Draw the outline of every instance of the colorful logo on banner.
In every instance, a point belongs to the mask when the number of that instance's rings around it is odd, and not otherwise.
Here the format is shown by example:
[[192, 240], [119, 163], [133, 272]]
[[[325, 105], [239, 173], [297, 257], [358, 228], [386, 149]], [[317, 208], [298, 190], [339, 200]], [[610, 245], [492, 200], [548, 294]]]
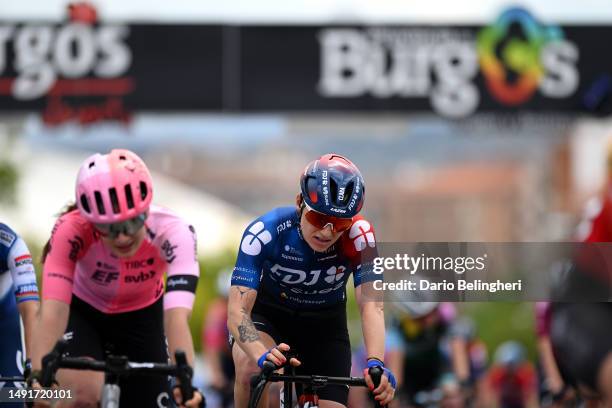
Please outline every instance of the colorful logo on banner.
[[0, 95], [8, 95], [18, 101], [29, 102], [46, 96], [46, 106], [42, 113], [43, 122], [51, 125], [74, 121], [84, 124], [105, 120], [129, 121], [130, 116], [123, 104], [123, 98], [134, 91], [134, 80], [125, 75], [132, 63], [132, 52], [126, 42], [129, 32], [129, 26], [99, 24], [96, 9], [86, 1], [68, 5], [68, 22], [58, 26], [46, 24], [0, 25], [0, 51], [14, 54], [11, 67], [6, 64], [7, 58], [0, 58]]
[[547, 67], [543, 57], [549, 45], [559, 43], [563, 40], [563, 34], [560, 28], [552, 26], [542, 26], [532, 15], [522, 8], [513, 8], [504, 12], [493, 25], [483, 28], [477, 36], [477, 51], [482, 73], [485, 78], [487, 87], [494, 98], [507, 105], [517, 105], [525, 102], [531, 98], [539, 86], [547, 71]]

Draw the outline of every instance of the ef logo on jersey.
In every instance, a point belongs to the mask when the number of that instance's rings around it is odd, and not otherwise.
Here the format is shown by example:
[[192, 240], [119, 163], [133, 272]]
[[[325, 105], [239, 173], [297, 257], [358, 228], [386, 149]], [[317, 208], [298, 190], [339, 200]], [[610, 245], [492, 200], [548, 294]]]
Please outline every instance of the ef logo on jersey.
[[264, 229], [264, 223], [261, 221], [259, 221], [254, 224], [248, 229], [249, 234], [245, 235], [241, 243], [241, 251], [248, 255], [255, 256], [261, 253], [263, 246], [269, 243], [272, 239], [270, 232]]

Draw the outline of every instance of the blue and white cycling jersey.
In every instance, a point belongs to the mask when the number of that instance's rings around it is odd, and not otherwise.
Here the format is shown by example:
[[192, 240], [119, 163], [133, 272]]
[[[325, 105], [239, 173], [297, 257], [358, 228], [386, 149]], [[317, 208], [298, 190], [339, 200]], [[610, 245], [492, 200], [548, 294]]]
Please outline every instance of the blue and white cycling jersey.
[[370, 223], [361, 217], [355, 217], [352, 227], [344, 233], [336, 243], [323, 253], [315, 252], [302, 237], [299, 225], [299, 214], [294, 207], [282, 207], [271, 211], [253, 221], [244, 232], [232, 278], [231, 284], [249, 287], [257, 290], [262, 289], [279, 303], [296, 310], [325, 308], [346, 301], [346, 284], [352, 272], [355, 288], [364, 282], [376, 280], [376, 275], [372, 272], [373, 261], [377, 254], [374, 230]]
[[0, 317], [4, 316], [8, 313], [12, 313], [15, 303], [19, 303], [31, 300], [39, 300], [38, 292], [35, 273], [31, 255], [24, 241], [12, 230], [6, 225], [0, 222]]
[[[23, 373], [23, 354], [19, 315], [17, 304], [28, 301], [38, 301], [39, 299], [35, 273], [31, 255], [24, 241], [12, 230], [5, 224], [0, 223], [0, 351], [0, 376], [17, 376]], [[4, 386], [21, 386], [21, 383], [14, 383], [4, 384], [0, 382], [0, 389]]]

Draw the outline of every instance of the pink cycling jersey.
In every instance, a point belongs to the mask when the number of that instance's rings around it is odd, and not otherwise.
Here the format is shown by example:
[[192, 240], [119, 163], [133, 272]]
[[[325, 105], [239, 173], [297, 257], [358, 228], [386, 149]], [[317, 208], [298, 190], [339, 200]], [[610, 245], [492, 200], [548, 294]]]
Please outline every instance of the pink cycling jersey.
[[[42, 298], [70, 303], [73, 294], [104, 313], [120, 313], [141, 309], [153, 303], [163, 295], [165, 309], [179, 307], [192, 308], [199, 272], [196, 254], [196, 237], [194, 228], [169, 210], [151, 205], [145, 225], [146, 237], [134, 256], [127, 258], [119, 258], [112, 254], [91, 224], [81, 216], [78, 209], [67, 213], [59, 218], [54, 228], [50, 242], [51, 248], [44, 265]], [[168, 274], [165, 295], [163, 273]]]

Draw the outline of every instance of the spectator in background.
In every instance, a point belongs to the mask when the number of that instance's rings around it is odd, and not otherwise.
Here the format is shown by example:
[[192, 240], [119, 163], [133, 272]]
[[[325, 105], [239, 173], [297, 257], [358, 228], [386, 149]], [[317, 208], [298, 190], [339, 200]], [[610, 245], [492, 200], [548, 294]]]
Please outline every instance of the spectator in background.
[[488, 383], [489, 397], [486, 407], [512, 408], [529, 408], [538, 406], [536, 394], [536, 376], [534, 367], [526, 358], [526, 353], [524, 347], [519, 343], [515, 341], [508, 341], [501, 344], [495, 352], [494, 363], [489, 372], [488, 377]]
[[231, 350], [228, 342], [229, 332], [227, 328], [228, 306], [228, 296], [231, 280], [232, 269], [221, 270], [217, 278], [217, 289], [218, 297], [213, 300], [210, 305], [204, 321], [202, 337], [202, 346], [205, 362], [208, 366], [210, 377], [209, 387], [216, 393], [219, 399], [219, 406], [225, 408], [233, 407], [233, 395], [234, 379], [235, 373]]

